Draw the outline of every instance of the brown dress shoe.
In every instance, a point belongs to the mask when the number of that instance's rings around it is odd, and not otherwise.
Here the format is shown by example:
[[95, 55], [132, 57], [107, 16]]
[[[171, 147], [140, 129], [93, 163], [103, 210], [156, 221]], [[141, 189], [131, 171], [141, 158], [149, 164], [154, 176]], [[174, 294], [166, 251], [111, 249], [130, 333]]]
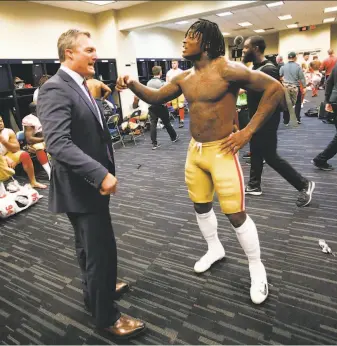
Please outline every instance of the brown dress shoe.
[[126, 315], [122, 315], [115, 323], [114, 325], [104, 329], [107, 333], [108, 332], [112, 334], [117, 338], [128, 338], [133, 337], [137, 335], [142, 332], [145, 328], [145, 323], [142, 321], [131, 317]]
[[129, 289], [130, 288], [128, 283], [124, 282], [118, 282], [116, 285], [116, 292], [118, 296], [119, 294], [119, 296], [127, 292]]

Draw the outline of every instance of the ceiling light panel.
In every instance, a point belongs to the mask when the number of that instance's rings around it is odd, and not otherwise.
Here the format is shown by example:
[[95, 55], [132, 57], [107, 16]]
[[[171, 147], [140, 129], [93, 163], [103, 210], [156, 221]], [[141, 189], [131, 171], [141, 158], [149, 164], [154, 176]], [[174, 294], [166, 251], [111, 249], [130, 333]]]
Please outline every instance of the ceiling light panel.
[[256, 29], [258, 30], [254, 30], [254, 32], [258, 33], [262, 33], [266, 31], [263, 29]]
[[332, 7], [326, 8], [324, 9], [324, 13], [334, 12], [337, 11], [337, 5], [336, 7]]
[[85, 2], [97, 5], [102, 6], [113, 3], [117, 2], [115, 1], [97, 1], [91, 0], [93, 1], [83, 1]]
[[180, 25], [188, 24], [190, 22], [188, 21], [178, 21], [180, 22], [176, 22], [175, 24]]
[[296, 24], [290, 24], [286, 26], [289, 28], [296, 28], [299, 26]]
[[282, 1], [277, 1], [279, 2], [275, 2], [268, 4], [265, 5], [270, 8], [280, 6], [284, 4], [284, 2]]
[[216, 14], [217, 16], [221, 17], [233, 15], [233, 13], [231, 12], [224, 12]]
[[252, 25], [252, 23], [248, 22], [241, 22], [243, 23], [238, 23], [239, 26], [243, 27], [247, 27]]
[[327, 18], [323, 19], [323, 23], [328, 23], [336, 21], [335, 20], [335, 18], [333, 17], [331, 18]]
[[222, 32], [223, 37], [224, 36], [227, 36], [231, 34], [227, 32]]
[[281, 20], [285, 20], [292, 19], [292, 17], [289, 13], [288, 15], [279, 16], [277, 17]]

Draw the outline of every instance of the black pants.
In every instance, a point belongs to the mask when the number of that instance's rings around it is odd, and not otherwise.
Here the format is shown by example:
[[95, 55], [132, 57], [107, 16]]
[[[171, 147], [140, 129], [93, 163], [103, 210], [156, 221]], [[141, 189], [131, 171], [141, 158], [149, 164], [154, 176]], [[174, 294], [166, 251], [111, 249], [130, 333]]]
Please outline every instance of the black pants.
[[171, 140], [175, 140], [177, 136], [176, 132], [172, 126], [169, 119], [169, 113], [166, 106], [162, 105], [157, 105], [159, 106], [150, 106], [149, 108], [149, 112], [151, 124], [151, 127], [150, 131], [152, 144], [155, 145], [157, 144], [157, 123], [159, 118], [161, 119], [171, 139]]
[[249, 186], [252, 188], [260, 187], [263, 168], [263, 159], [265, 159], [266, 163], [278, 173], [293, 186], [299, 191], [303, 190], [308, 184], [308, 180], [299, 173], [285, 160], [280, 157], [277, 153], [277, 130], [268, 132], [256, 133], [252, 138], [250, 142], [251, 156], [251, 164]]
[[[337, 132], [332, 140], [324, 150], [324, 151], [317, 155], [314, 159], [315, 163], [319, 165], [327, 163], [327, 161], [333, 157], [337, 154]], [[336, 132], [337, 130], [337, 125], [336, 121], [337, 115], [337, 104], [332, 104], [333, 112], [334, 112], [335, 122]]]
[[[300, 112], [301, 113], [302, 95], [301, 90], [300, 92], [300, 87], [298, 87], [298, 91], [297, 98], [295, 106], [295, 114], [298, 122], [301, 118]], [[288, 110], [287, 110], [283, 112], [283, 114], [284, 124], [288, 124], [290, 120], [290, 115]]]
[[96, 321], [96, 326], [100, 328], [105, 328], [113, 325], [120, 317], [120, 313], [118, 308], [114, 301], [116, 298], [117, 262], [117, 255], [116, 244], [108, 207], [108, 205], [105, 210], [99, 213], [86, 214], [82, 213], [68, 213], [67, 215], [74, 229], [75, 235], [75, 247], [78, 261], [82, 274], [84, 302], [91, 311]]

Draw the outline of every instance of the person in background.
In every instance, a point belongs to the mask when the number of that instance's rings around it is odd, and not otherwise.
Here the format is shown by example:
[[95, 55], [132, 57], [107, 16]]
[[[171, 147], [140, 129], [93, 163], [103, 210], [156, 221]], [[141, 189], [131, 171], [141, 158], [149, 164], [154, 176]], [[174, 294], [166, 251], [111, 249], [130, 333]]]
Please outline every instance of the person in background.
[[39, 91], [42, 86], [45, 82], [51, 78], [51, 76], [49, 75], [43, 75], [40, 79], [38, 84], [38, 88], [34, 91], [33, 97], [33, 101], [36, 105], [37, 103], [37, 102]]
[[16, 166], [20, 163], [22, 163], [23, 168], [27, 174], [31, 185], [34, 188], [46, 189], [47, 186], [38, 182], [35, 177], [34, 166], [29, 153], [20, 150], [20, 146], [15, 134], [14, 131], [8, 128], [5, 128], [2, 116], [0, 114], [0, 155], [5, 157], [6, 162], [3, 161], [3, 164], [9, 168], [15, 169]]
[[[88, 88], [92, 96], [97, 100], [105, 100], [108, 98], [112, 91], [107, 85], [100, 81], [92, 77], [88, 77], [86, 81]], [[102, 95], [103, 93], [103, 97]]]
[[44, 138], [42, 132], [42, 126], [36, 114], [36, 105], [33, 101], [29, 106], [31, 113], [22, 119], [22, 124], [24, 132], [25, 140], [27, 144], [28, 151], [35, 154], [38, 160], [46, 172], [50, 181], [51, 175], [51, 168], [49, 163], [47, 154], [45, 150], [45, 145]]
[[[300, 66], [296, 63], [297, 57], [295, 52], [290, 52], [288, 55], [288, 63], [281, 67], [279, 73], [281, 77], [281, 81], [286, 88], [290, 95], [292, 102], [295, 107], [295, 112], [298, 124], [301, 124], [301, 111], [302, 93], [306, 91], [306, 82], [305, 77], [302, 70]], [[289, 111], [285, 110], [283, 113], [284, 123], [287, 127], [289, 125], [290, 117]], [[301, 93], [300, 87], [301, 83], [302, 83], [303, 88]]]
[[308, 52], [304, 52], [303, 55], [303, 60], [301, 64], [301, 67], [304, 74], [308, 72], [309, 70], [309, 63], [310, 53]]
[[337, 58], [334, 53], [334, 50], [330, 48], [328, 51], [328, 57], [322, 62], [319, 70], [322, 72], [323, 70], [325, 73], [325, 80], [327, 81], [333, 69], [336, 64], [337, 60]]
[[[304, 52], [303, 55], [303, 60], [301, 64], [301, 66], [303, 73], [306, 78], [306, 84], [308, 84], [310, 80], [310, 70], [309, 63], [310, 53], [308, 52]], [[303, 87], [302, 83], [300, 83], [301, 101], [301, 108], [303, 108], [304, 101], [306, 93], [306, 88]]]
[[[257, 196], [262, 194], [261, 184], [263, 167], [263, 159], [265, 159], [268, 165], [284, 178], [290, 184], [299, 192], [298, 198], [295, 204], [299, 207], [304, 207], [310, 203], [315, 185], [314, 181], [310, 181], [297, 172], [289, 163], [278, 155], [277, 150], [277, 132], [280, 120], [280, 107], [277, 107], [272, 115], [268, 118], [257, 132], [252, 137], [250, 142], [251, 154], [251, 161], [250, 178], [244, 193]], [[276, 66], [264, 56], [266, 45], [263, 37], [259, 36], [251, 36], [244, 42], [243, 55], [243, 62], [253, 62], [253, 70], [262, 72], [279, 81], [280, 77]], [[257, 91], [247, 90], [249, 113], [251, 117], [255, 114], [262, 97], [262, 93]]]
[[279, 71], [281, 67], [284, 66], [283, 56], [279, 55], [277, 55], [276, 60], [277, 65], [278, 69]]
[[[333, 69], [328, 80], [327, 80], [325, 92], [325, 102], [326, 104], [325, 109], [326, 111], [334, 114], [334, 124], [337, 130], [337, 64]], [[327, 161], [335, 156], [337, 152], [337, 131], [335, 135], [335, 136], [325, 149], [320, 153], [311, 161], [313, 165], [322, 170], [327, 171], [333, 170], [333, 168]]]
[[[141, 132], [139, 128], [141, 126], [145, 127], [145, 124], [148, 119], [149, 115], [148, 106], [145, 102], [141, 100], [136, 96], [134, 96], [134, 99], [129, 109], [127, 114], [123, 117], [123, 121], [121, 125], [120, 124], [120, 129], [123, 131], [127, 130], [128, 128], [133, 131], [135, 135], [140, 134]], [[142, 124], [138, 123], [142, 121]]]
[[[171, 101], [172, 105], [172, 106], [179, 115], [180, 120], [179, 123], [179, 128], [185, 127], [184, 126], [184, 112], [185, 112], [184, 108], [184, 104], [185, 100], [184, 95], [181, 95], [177, 98], [176, 98]], [[172, 64], [172, 68], [167, 72], [166, 77], [166, 82], [171, 82], [173, 78], [174, 78], [178, 75], [184, 71], [178, 67], [178, 61], [173, 59]]]
[[309, 75], [310, 73], [310, 78], [309, 78], [312, 91], [312, 97], [314, 97], [318, 96], [318, 90], [321, 82], [322, 76], [322, 75], [319, 70], [320, 66], [320, 62], [317, 60], [312, 60], [314, 61], [310, 62], [310, 70]]
[[[236, 107], [238, 115], [239, 130], [240, 130], [244, 129], [249, 122], [250, 120], [249, 116], [249, 112], [247, 102], [247, 93], [245, 90], [241, 89], [240, 88], [236, 104]], [[243, 159], [248, 160], [250, 159], [251, 155], [250, 151], [249, 151], [242, 156]]]
[[[161, 146], [157, 141], [157, 125], [158, 119], [161, 119], [170, 137], [172, 142], [176, 142], [179, 138], [170, 121], [169, 116], [168, 110], [166, 105], [149, 105], [149, 112], [151, 124], [150, 132], [151, 131], [152, 150], [155, 150]], [[148, 80], [147, 86], [154, 89], [159, 89], [166, 83], [160, 79], [162, 75], [162, 70], [160, 66], [154, 66], [152, 69], [153, 78], [149, 81]]]

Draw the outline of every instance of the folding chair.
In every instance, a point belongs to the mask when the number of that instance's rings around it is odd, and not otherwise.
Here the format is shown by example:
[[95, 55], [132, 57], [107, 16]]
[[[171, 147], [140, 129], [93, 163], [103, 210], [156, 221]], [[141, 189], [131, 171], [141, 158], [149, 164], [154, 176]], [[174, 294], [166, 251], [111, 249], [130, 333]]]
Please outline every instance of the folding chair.
[[113, 150], [115, 151], [114, 145], [121, 142], [123, 146], [124, 147], [125, 147], [124, 140], [123, 142], [123, 137], [119, 129], [118, 122], [119, 124], [119, 119], [120, 115], [119, 114], [115, 114], [111, 116], [110, 116], [107, 121], [107, 125], [109, 130], [112, 141]]

